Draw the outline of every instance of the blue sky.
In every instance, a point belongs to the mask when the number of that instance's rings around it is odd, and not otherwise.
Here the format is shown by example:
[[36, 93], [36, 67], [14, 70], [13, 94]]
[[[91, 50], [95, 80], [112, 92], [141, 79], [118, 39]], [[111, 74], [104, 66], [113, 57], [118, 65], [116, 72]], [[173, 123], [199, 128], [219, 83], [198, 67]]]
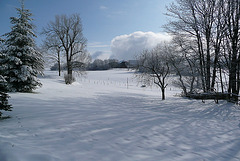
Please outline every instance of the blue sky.
[[[84, 35], [88, 40], [88, 50], [91, 54], [98, 53], [94, 55], [105, 55], [105, 57], [112, 55], [112, 41], [118, 36], [125, 35], [123, 41], [130, 37], [135, 37], [139, 39], [139, 34], [132, 34], [141, 30], [145, 38], [150, 34], [144, 34], [145, 32], [160, 33], [164, 32], [162, 25], [166, 24], [167, 18], [164, 14], [166, 10], [165, 6], [170, 4], [174, 0], [101, 0], [25, 0], [25, 8], [30, 9], [33, 14], [34, 21], [33, 22], [36, 26], [37, 33], [41, 32], [42, 28], [46, 26], [51, 20], [54, 20], [54, 16], [64, 14], [71, 15], [69, 14], [79, 13], [81, 17], [84, 30]], [[15, 8], [20, 6], [19, 0], [0, 0], [0, 20], [1, 24], [0, 29], [0, 35], [10, 31], [10, 22], [9, 17], [16, 16], [16, 12]], [[42, 36], [38, 35], [36, 40], [38, 45], [41, 45]], [[122, 36], [117, 38], [123, 38]]]

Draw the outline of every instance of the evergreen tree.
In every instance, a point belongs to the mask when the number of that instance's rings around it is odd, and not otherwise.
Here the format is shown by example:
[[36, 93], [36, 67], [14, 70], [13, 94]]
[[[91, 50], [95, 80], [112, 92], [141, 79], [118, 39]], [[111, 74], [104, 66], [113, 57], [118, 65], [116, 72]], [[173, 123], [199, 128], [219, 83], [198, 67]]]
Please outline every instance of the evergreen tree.
[[[7, 90], [7, 83], [3, 76], [1, 74], [1, 69], [0, 71], [0, 110], [11, 111], [11, 107], [12, 109], [11, 105], [8, 104], [8, 99], [9, 97], [7, 93], [6, 94]], [[2, 51], [3, 51], [2, 41], [3, 43], [3, 41], [0, 37], [0, 61], [5, 57]], [[0, 117], [1, 119], [2, 112], [0, 112]]]
[[34, 19], [31, 18], [32, 14], [29, 10], [24, 8], [24, 5], [22, 1], [21, 9], [17, 7], [18, 17], [11, 17], [11, 24], [13, 24], [11, 32], [5, 34], [6, 38], [5, 44], [6, 50], [4, 51], [5, 55], [3, 59], [0, 60], [2, 65], [2, 73], [6, 78], [7, 83], [8, 81], [9, 90], [15, 92], [33, 92], [31, 91], [37, 88], [37, 87], [42, 85], [37, 78], [38, 75], [43, 73], [44, 65], [43, 57], [41, 53], [36, 50], [36, 46], [34, 38], [36, 36], [33, 31], [34, 25], [30, 22]]
[[[11, 111], [11, 107], [12, 109], [11, 105], [8, 104], [8, 100], [9, 96], [6, 92], [7, 90], [6, 86], [7, 88], [7, 83], [3, 76], [1, 74], [0, 76], [0, 110]], [[2, 114], [2, 113], [1, 111], [0, 114], [0, 118]]]

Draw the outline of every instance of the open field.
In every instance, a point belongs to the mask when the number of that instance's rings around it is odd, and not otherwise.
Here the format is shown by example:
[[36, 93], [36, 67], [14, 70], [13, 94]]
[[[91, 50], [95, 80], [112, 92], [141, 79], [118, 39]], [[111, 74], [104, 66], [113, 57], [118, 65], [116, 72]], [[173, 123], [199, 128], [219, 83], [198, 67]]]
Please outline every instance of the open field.
[[7, 161], [124, 161], [156, 161], [161, 160], [168, 161], [211, 161], [215, 160], [222, 161], [240, 161], [240, 107], [223, 101], [217, 104], [210, 100], [203, 104], [201, 100], [190, 100], [175, 96], [182, 91], [170, 85], [167, 89], [166, 101], [161, 101], [160, 96], [160, 90], [148, 87], [143, 89], [133, 77], [133, 72], [119, 69], [106, 71], [96, 71], [88, 72], [87, 78], [78, 78], [76, 82], [71, 85], [65, 85], [63, 79], [57, 76], [56, 72], [46, 71], [45, 77], [40, 79], [44, 85], [33, 94], [25, 93], [17, 93], [11, 94], [10, 102], [13, 106], [13, 112], [3, 112], [12, 118], [0, 121], [0, 161]]

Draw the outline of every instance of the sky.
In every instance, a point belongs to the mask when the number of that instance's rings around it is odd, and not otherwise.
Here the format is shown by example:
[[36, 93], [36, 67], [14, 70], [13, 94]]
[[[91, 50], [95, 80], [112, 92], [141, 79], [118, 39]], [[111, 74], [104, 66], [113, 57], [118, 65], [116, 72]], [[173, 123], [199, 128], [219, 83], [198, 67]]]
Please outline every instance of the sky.
[[[164, 32], [163, 25], [167, 24], [168, 17], [163, 14], [167, 12], [166, 6], [175, 0], [25, 0], [25, 8], [29, 9], [33, 14], [33, 22], [36, 27], [35, 31], [39, 37], [36, 40], [37, 45], [41, 45], [44, 36], [39, 34], [42, 30], [50, 21], [54, 21], [56, 15], [60, 15], [64, 14], [69, 15], [77, 13], [81, 15], [84, 36], [88, 39], [88, 50], [94, 59], [99, 58], [101, 59], [114, 58], [121, 60], [127, 60], [132, 59], [142, 50], [146, 48], [150, 48], [163, 41], [167, 41], [171, 38]], [[0, 36], [11, 31], [10, 17], [17, 16], [16, 8], [21, 6], [19, 0], [0, 0]]]

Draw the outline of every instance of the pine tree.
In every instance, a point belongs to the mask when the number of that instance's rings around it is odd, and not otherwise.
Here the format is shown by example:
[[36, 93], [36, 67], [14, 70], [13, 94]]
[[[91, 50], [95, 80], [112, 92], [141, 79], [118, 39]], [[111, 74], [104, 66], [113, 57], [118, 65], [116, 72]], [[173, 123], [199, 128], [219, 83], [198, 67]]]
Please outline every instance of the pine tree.
[[[9, 97], [7, 93], [6, 94], [7, 90], [7, 82], [1, 74], [2, 73], [0, 69], [0, 109], [0, 110], [11, 111], [11, 107], [12, 109], [11, 105], [8, 104], [8, 99]], [[4, 60], [5, 54], [3, 52], [3, 48], [2, 43], [3, 41], [0, 37], [0, 62], [3, 58]], [[1, 119], [2, 112], [0, 112], [0, 117]], [[3, 66], [1, 64], [1, 67], [0, 68]]]
[[[11, 107], [12, 109], [11, 105], [8, 104], [8, 100], [9, 96], [6, 92], [7, 90], [7, 83], [3, 76], [1, 74], [0, 77], [0, 110], [9, 111], [11, 111]], [[0, 112], [0, 117], [1, 119], [2, 112]]]
[[11, 17], [11, 24], [13, 24], [11, 32], [5, 34], [6, 38], [5, 45], [6, 47], [4, 59], [0, 62], [2, 65], [2, 71], [4, 76], [6, 76], [6, 81], [8, 82], [9, 90], [13, 92], [33, 92], [31, 91], [37, 88], [37, 87], [42, 85], [37, 78], [38, 75], [43, 73], [44, 66], [43, 57], [40, 52], [36, 50], [36, 46], [34, 38], [36, 36], [33, 31], [34, 27], [31, 22], [33, 19], [31, 18], [32, 14], [29, 10], [24, 8], [23, 1], [21, 7], [22, 8], [17, 8], [17, 10], [19, 17]]

